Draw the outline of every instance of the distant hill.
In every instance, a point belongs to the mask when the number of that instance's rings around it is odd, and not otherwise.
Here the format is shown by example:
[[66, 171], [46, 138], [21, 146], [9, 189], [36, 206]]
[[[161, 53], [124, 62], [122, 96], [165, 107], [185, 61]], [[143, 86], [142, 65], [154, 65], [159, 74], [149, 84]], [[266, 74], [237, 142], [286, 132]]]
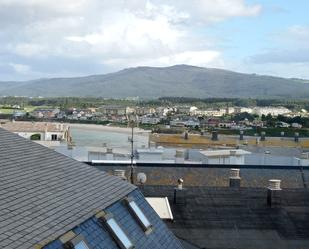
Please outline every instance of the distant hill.
[[277, 77], [252, 74], [244, 74], [220, 69], [204, 68], [185, 65], [177, 65], [175, 66], [158, 68], [154, 67], [141, 67], [125, 69], [115, 73], [72, 78], [61, 78], [43, 79], [21, 82], [0, 82], [0, 95], [21, 96], [42, 96], [46, 97], [63, 96], [90, 96], [114, 98], [121, 98], [133, 96], [138, 96], [141, 98], [152, 98], [168, 96], [205, 98], [210, 97], [223, 97], [286, 98], [309, 98], [309, 85], [308, 81], [297, 79], [289, 79]]

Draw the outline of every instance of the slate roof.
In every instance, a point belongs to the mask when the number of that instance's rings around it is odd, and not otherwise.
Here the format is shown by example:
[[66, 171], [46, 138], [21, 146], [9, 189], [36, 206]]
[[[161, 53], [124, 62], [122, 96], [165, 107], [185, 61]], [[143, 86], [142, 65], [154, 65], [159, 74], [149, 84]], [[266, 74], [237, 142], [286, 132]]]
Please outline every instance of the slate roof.
[[190, 187], [186, 188], [185, 197], [185, 204], [174, 204], [173, 200], [174, 186], [149, 186], [145, 185], [141, 189], [145, 196], [166, 196], [169, 198], [174, 218], [174, 222], [165, 222], [176, 236], [200, 248], [217, 249], [233, 248], [242, 249], [284, 249], [309, 248], [309, 189], [283, 189], [281, 193], [281, 206], [274, 208], [267, 205], [267, 188], [242, 188], [236, 189], [225, 187]]
[[12, 132], [46, 132], [44, 131], [51, 132], [61, 132], [67, 129], [67, 126], [54, 123], [38, 122], [19, 121], [17, 122], [7, 122], [1, 125], [2, 128]]
[[[168, 228], [148, 203], [140, 191], [137, 189], [128, 194], [128, 196], [133, 199], [140, 208], [152, 225], [152, 231], [146, 234], [145, 232], [129, 210], [126, 204], [121, 201], [116, 202], [104, 210], [112, 215], [127, 235], [133, 244], [135, 249], [183, 249], [182, 244]], [[111, 234], [102, 223], [95, 218], [97, 217], [92, 217], [73, 229], [73, 232], [77, 235], [82, 235], [89, 245], [90, 249], [118, 249], [120, 248], [115, 242], [111, 235]], [[42, 249], [63, 249], [63, 245], [60, 240], [55, 240]]]
[[51, 241], [94, 215], [98, 209], [104, 209], [133, 191], [136, 187], [115, 177], [64, 156], [40, 145], [27, 140], [0, 128], [0, 248], [31, 248], [38, 243]]

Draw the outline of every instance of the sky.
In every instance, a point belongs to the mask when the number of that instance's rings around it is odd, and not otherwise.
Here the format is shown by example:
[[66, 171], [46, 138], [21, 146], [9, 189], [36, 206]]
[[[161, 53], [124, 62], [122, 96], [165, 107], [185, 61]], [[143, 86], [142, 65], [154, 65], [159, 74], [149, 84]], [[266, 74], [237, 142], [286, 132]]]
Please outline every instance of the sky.
[[0, 0], [0, 81], [58, 77], [71, 77], [114, 72], [128, 67], [147, 66], [157, 66], [161, 67], [182, 64], [231, 70], [240, 72], [309, 79], [309, 19], [308, 14], [309, 0], [111, 0]]

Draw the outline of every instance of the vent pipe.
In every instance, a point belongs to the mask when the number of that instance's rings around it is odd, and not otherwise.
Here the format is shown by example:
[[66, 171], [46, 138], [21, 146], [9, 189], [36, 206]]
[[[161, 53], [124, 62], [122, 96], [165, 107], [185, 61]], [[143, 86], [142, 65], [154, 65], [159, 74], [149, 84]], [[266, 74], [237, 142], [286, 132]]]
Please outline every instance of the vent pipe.
[[184, 183], [183, 179], [179, 178], [177, 181], [177, 187], [174, 188], [174, 200], [173, 200], [175, 204], [180, 205], [185, 205], [186, 203], [186, 190], [187, 189], [183, 188], [183, 181]]

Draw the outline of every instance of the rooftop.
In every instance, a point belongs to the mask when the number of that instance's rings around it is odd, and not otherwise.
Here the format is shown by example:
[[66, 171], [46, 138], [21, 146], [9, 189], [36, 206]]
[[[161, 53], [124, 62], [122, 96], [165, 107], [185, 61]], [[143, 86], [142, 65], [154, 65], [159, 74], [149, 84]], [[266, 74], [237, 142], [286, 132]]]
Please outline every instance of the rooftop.
[[166, 221], [166, 223], [176, 236], [199, 248], [218, 249], [230, 248], [245, 249], [275, 249], [279, 248], [284, 249], [309, 248], [309, 193], [308, 189], [283, 189], [281, 196], [281, 203], [279, 207], [273, 208], [267, 205], [267, 188], [240, 188], [235, 189], [227, 187], [187, 187], [183, 193], [183, 198], [184, 202], [177, 204], [173, 203], [174, 186], [142, 186], [142, 191], [146, 197], [169, 197], [174, 222]]
[[46, 132], [44, 131], [52, 132], [60, 132], [64, 131], [66, 127], [62, 124], [57, 123], [53, 123], [47, 122], [48, 123], [42, 122], [34, 122], [18, 121], [14, 122], [8, 121], [10, 122], [1, 123], [0, 127], [6, 130], [13, 132]]
[[241, 149], [237, 149], [235, 150], [204, 150], [199, 152], [208, 157], [212, 157], [227, 156], [231, 156], [235, 155], [238, 156], [243, 155], [250, 154], [252, 153]]
[[105, 208], [124, 197], [136, 187], [115, 177], [76, 161], [0, 128], [0, 244], [0, 248], [33, 248], [35, 244], [44, 244], [55, 239], [64, 233], [96, 214], [97, 211]]

